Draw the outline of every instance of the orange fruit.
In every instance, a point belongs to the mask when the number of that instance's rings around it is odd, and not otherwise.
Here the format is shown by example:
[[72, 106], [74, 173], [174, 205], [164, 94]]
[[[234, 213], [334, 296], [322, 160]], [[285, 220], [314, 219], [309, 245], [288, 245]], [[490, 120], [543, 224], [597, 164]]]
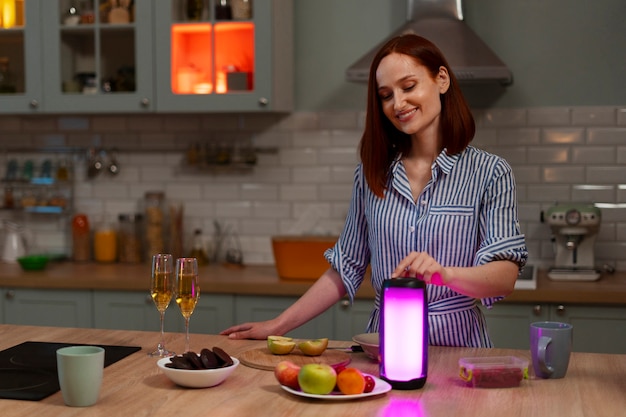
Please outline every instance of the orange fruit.
[[337, 377], [337, 386], [343, 395], [348, 395], [361, 394], [364, 392], [366, 385], [366, 381], [365, 377], [362, 372], [358, 369], [354, 368], [346, 368], [339, 373]]

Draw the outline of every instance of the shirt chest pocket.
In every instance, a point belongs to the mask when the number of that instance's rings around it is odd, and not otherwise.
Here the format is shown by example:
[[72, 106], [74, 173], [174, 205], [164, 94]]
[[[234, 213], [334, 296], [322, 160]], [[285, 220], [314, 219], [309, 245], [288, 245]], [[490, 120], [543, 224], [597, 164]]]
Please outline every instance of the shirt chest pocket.
[[463, 217], [473, 217], [474, 213], [474, 207], [472, 206], [446, 205], [444, 206], [431, 206], [429, 211], [429, 215], [434, 216], [449, 216], [454, 217], [458, 216]]

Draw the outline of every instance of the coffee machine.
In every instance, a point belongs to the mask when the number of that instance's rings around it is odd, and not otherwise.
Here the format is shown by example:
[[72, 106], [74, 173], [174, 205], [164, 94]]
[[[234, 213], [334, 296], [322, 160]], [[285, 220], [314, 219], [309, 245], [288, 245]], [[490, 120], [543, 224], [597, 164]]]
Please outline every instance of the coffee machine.
[[601, 219], [601, 210], [592, 203], [566, 203], [556, 205], [548, 209], [546, 220], [552, 231], [556, 255], [554, 266], [548, 272], [548, 278], [555, 280], [582, 281], [594, 281], [600, 278], [600, 271], [595, 268], [594, 257], [594, 247], [596, 236], [599, 230]]

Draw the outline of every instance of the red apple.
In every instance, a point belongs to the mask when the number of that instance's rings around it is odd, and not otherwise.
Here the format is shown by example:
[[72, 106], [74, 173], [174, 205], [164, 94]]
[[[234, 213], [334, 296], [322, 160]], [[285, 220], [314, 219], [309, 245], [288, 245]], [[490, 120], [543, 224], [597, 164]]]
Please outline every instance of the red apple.
[[298, 375], [298, 382], [302, 391], [307, 393], [321, 395], [326, 395], [332, 392], [335, 387], [337, 380], [337, 374], [333, 367], [325, 363], [310, 363], [302, 366]]
[[274, 370], [274, 374], [276, 378], [280, 384], [286, 386], [295, 390], [299, 390], [300, 388], [298, 380], [298, 376], [301, 369], [301, 367], [290, 361], [280, 361], [276, 366]]

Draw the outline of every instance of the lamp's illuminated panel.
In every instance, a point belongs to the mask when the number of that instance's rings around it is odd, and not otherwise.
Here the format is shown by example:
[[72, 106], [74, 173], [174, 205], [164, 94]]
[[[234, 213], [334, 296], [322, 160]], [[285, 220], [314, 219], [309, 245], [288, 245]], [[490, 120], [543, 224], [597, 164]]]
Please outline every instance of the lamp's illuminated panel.
[[254, 24], [249, 22], [211, 23], [184, 24], [172, 25], [171, 76], [171, 84], [172, 92], [176, 94], [209, 94], [214, 93], [221, 94], [239, 91], [249, 91], [253, 89], [253, 79], [255, 58], [254, 53]]
[[394, 388], [403, 389], [420, 388], [425, 382], [427, 372], [428, 326], [425, 283], [415, 279], [395, 279], [386, 281], [383, 287], [383, 296], [381, 320], [380, 345], [380, 352], [381, 356], [380, 371], [381, 378], [389, 381]]

